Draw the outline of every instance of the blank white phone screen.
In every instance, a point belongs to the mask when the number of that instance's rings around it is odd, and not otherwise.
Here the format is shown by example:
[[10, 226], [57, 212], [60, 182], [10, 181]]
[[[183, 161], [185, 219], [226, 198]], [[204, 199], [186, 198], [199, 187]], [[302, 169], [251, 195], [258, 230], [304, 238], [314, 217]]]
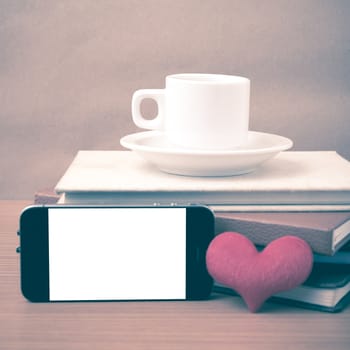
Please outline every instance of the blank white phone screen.
[[48, 216], [49, 228], [49, 299], [53, 301], [76, 300], [143, 300], [186, 299], [186, 208], [50, 208]]

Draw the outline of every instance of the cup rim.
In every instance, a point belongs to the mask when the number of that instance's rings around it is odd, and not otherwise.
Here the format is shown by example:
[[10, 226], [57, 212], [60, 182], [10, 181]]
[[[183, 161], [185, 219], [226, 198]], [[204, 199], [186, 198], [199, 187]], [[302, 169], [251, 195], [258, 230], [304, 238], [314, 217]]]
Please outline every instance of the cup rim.
[[207, 73], [181, 73], [177, 74], [172, 74], [167, 76], [166, 79], [178, 81], [185, 81], [186, 83], [199, 84], [224, 84], [241, 83], [245, 82], [246, 83], [250, 83], [249, 79], [245, 77], [236, 75], [219, 74]]

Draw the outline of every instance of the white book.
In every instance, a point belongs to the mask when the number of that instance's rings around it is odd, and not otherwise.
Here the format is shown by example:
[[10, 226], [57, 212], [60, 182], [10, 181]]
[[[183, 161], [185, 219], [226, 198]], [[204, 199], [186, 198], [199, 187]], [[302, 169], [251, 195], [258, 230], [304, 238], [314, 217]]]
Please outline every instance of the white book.
[[55, 188], [58, 193], [64, 194], [62, 202], [69, 204], [89, 203], [94, 204], [151, 205], [155, 203], [168, 205], [174, 203], [180, 204], [199, 203], [214, 207], [229, 208], [265, 207], [266, 208], [283, 206], [289, 208], [297, 207], [306, 208], [333, 208], [348, 209], [350, 204], [350, 162], [333, 151], [301, 152], [290, 151], [282, 152], [272, 159], [262, 164], [258, 169], [251, 173], [243, 175], [226, 177], [193, 177], [168, 174], [160, 171], [132, 151], [79, 151], [72, 163], [59, 181]]

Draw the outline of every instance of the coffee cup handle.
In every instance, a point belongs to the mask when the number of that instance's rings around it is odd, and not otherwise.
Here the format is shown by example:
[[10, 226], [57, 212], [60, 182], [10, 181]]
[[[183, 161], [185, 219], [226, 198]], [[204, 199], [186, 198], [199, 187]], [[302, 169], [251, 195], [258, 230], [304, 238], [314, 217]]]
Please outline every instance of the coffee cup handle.
[[[164, 121], [164, 97], [165, 89], [142, 89], [134, 92], [132, 99], [132, 117], [134, 122], [138, 127], [146, 129], [162, 129]], [[142, 116], [141, 111], [141, 105], [142, 101], [147, 98], [153, 99], [157, 104], [158, 108], [158, 112], [156, 117], [152, 119], [146, 119]]]

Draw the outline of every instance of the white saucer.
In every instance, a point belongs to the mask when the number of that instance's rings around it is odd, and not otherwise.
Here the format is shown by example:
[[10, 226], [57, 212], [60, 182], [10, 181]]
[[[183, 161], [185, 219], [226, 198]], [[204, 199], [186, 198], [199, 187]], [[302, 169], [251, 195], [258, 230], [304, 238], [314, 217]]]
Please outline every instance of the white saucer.
[[280, 152], [288, 149], [292, 147], [293, 143], [290, 139], [277, 135], [250, 131], [248, 137], [248, 142], [243, 147], [232, 150], [214, 151], [187, 149], [175, 146], [168, 142], [163, 132], [159, 131], [147, 131], [124, 136], [120, 141], [121, 145], [136, 152], [149, 162], [153, 164], [161, 170], [168, 173], [191, 176], [227, 176], [243, 174], [254, 171], [260, 164], [276, 155]]

